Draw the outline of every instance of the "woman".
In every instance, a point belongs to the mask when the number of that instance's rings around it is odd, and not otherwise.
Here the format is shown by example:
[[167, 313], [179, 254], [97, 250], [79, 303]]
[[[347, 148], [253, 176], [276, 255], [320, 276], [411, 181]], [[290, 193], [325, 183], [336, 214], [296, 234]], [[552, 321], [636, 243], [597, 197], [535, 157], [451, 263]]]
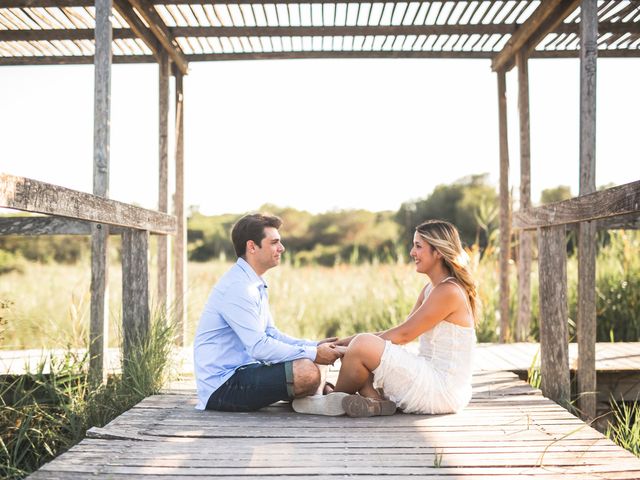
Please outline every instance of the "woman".
[[[334, 391], [350, 394], [342, 399], [342, 405], [347, 415], [355, 417], [394, 414], [397, 407], [406, 413], [436, 414], [456, 412], [465, 407], [471, 399], [471, 373], [472, 351], [476, 340], [474, 327], [478, 317], [477, 293], [474, 281], [465, 261], [466, 255], [462, 248], [458, 232], [451, 223], [432, 219], [417, 226], [410, 254], [415, 263], [417, 272], [427, 275], [430, 281], [421, 292], [410, 314], [403, 323], [386, 331], [373, 334], [361, 334], [341, 340], [336, 345], [348, 346]], [[412, 354], [401, 346], [419, 337], [419, 355]]]

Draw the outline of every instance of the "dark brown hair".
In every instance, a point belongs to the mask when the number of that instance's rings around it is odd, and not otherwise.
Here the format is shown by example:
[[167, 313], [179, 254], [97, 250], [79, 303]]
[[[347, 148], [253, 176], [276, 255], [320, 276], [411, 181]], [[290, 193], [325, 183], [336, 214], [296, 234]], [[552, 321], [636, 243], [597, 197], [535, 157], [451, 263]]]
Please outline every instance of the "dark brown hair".
[[278, 229], [282, 226], [282, 221], [279, 217], [260, 214], [249, 214], [238, 220], [232, 229], [231, 234], [232, 242], [236, 253], [238, 257], [244, 257], [246, 253], [246, 245], [247, 241], [252, 240], [260, 247], [262, 239], [265, 238], [264, 227], [272, 227]]

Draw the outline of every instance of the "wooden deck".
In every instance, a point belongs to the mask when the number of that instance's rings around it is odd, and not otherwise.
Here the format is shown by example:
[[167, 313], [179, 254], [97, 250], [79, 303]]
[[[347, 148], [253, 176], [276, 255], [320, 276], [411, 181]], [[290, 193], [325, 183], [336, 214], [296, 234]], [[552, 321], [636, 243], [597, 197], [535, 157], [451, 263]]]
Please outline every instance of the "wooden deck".
[[196, 411], [194, 390], [176, 390], [148, 398], [104, 427], [90, 430], [86, 439], [32, 475], [32, 479], [123, 478], [179, 478], [208, 477], [241, 479], [275, 477], [286, 479], [309, 477], [319, 480], [350, 476], [373, 479], [419, 476], [425, 478], [474, 478], [613, 479], [640, 478], [640, 460], [613, 443], [509, 372], [477, 371], [473, 380], [473, 398], [469, 407], [459, 414], [423, 416], [401, 414], [366, 419], [308, 416], [295, 414], [285, 402], [257, 412], [246, 414]]
[[[539, 343], [513, 343], [509, 344], [481, 343], [476, 346], [474, 354], [474, 367], [476, 371], [526, 371], [531, 367], [534, 358], [539, 350]], [[596, 370], [600, 372], [640, 372], [640, 342], [628, 343], [619, 342], [615, 343], [596, 343]], [[59, 358], [64, 354], [63, 350], [45, 351], [35, 350], [0, 350], [0, 372], [6, 374], [23, 374], [28, 369], [34, 369], [39, 362], [48, 357], [50, 353]], [[181, 372], [193, 372], [192, 347], [186, 347], [177, 353], [176, 363]], [[109, 348], [108, 367], [111, 372], [118, 369], [120, 362], [120, 354], [119, 349]], [[577, 345], [573, 342], [569, 347], [569, 359], [571, 371], [575, 371], [577, 363]], [[412, 344], [410, 348], [417, 348], [417, 344]], [[78, 351], [81, 356], [83, 351]], [[540, 360], [538, 356], [538, 365]]]

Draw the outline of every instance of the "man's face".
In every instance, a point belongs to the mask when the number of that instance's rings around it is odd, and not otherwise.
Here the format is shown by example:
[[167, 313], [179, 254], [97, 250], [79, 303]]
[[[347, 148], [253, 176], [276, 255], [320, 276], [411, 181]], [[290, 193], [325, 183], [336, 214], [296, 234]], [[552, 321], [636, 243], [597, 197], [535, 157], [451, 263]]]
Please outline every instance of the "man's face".
[[285, 248], [281, 242], [281, 238], [277, 229], [272, 227], [265, 227], [264, 231], [265, 235], [261, 242], [260, 248], [255, 248], [255, 259], [257, 264], [265, 271], [280, 264], [282, 254], [285, 250]]

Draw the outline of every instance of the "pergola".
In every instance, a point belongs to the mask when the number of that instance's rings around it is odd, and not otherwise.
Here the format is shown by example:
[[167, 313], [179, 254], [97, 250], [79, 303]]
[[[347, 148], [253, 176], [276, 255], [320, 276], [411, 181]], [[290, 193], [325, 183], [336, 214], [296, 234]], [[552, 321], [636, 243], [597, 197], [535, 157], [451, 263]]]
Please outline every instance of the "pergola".
[[[160, 234], [158, 253], [158, 299], [166, 306], [170, 268], [167, 235], [175, 235], [173, 270], [179, 341], [183, 343], [184, 319], [186, 225], [183, 198], [183, 76], [188, 73], [189, 62], [202, 61], [316, 58], [489, 58], [498, 82], [500, 161], [500, 237], [501, 341], [509, 340], [509, 265], [511, 230], [508, 172], [506, 73], [517, 66], [520, 139], [520, 208], [512, 225], [519, 230], [518, 268], [519, 312], [513, 337], [521, 341], [529, 327], [532, 229], [539, 229], [542, 386], [544, 394], [564, 404], [569, 402], [569, 373], [567, 345], [565, 226], [579, 222], [579, 309], [578, 320], [580, 409], [588, 419], [595, 416], [595, 220], [606, 218], [620, 219], [640, 212], [640, 181], [595, 193], [596, 57], [640, 57], [640, 0], [560, 0], [371, 2], [324, 0], [295, 1], [283, 0], [3, 0], [0, 6], [0, 65], [95, 64], [94, 184], [93, 195], [6, 174], [0, 174], [0, 206], [52, 216], [2, 219], [0, 234], [92, 234], [91, 368], [95, 379], [104, 377], [106, 260], [108, 234], [123, 234], [123, 314], [125, 345], [135, 332], [146, 332], [149, 319], [148, 269], [148, 233]], [[580, 196], [557, 204], [532, 209], [530, 193], [528, 58], [580, 57]], [[108, 200], [110, 96], [111, 63], [159, 63], [159, 195], [157, 212]], [[175, 76], [175, 204], [173, 215], [168, 215], [169, 76]]]

